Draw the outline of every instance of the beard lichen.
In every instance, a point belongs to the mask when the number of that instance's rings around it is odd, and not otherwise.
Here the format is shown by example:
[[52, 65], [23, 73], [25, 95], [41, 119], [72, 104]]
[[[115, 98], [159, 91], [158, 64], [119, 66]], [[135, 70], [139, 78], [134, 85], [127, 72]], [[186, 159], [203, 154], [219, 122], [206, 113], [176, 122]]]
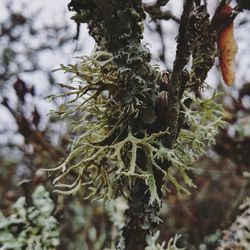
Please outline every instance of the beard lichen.
[[[62, 172], [53, 180], [58, 192], [65, 194], [74, 194], [86, 185], [85, 192], [86, 198], [110, 200], [120, 195], [127, 196], [127, 192], [138, 179], [143, 180], [148, 187], [150, 195], [150, 204], [156, 202], [160, 205], [160, 200], [154, 175], [155, 170], [161, 172], [166, 183], [170, 181], [174, 184], [179, 193], [189, 191], [176, 179], [176, 174], [180, 175], [186, 185], [193, 187], [193, 184], [187, 173], [191, 168], [192, 164], [197, 160], [214, 141], [215, 136], [219, 127], [223, 126], [221, 105], [217, 104], [215, 100], [215, 95], [205, 100], [199, 99], [189, 92], [185, 92], [181, 104], [184, 116], [184, 122], [186, 129], [181, 129], [177, 140], [172, 149], [166, 147], [163, 142], [169, 134], [168, 130], [149, 133], [146, 128], [144, 123], [139, 123], [140, 117], [146, 109], [144, 105], [149, 89], [145, 89], [144, 83], [140, 76], [131, 78], [129, 71], [118, 69], [114, 63], [112, 55], [106, 52], [94, 51], [91, 56], [82, 58], [78, 65], [61, 66], [62, 71], [73, 74], [71, 85], [61, 84], [68, 91], [58, 97], [68, 97], [67, 110], [53, 113], [59, 117], [72, 114], [76, 112], [83, 117], [78, 123], [76, 130], [82, 131], [74, 142], [71, 151], [65, 161], [59, 167], [49, 170]], [[75, 180], [70, 183], [64, 183], [66, 176], [75, 176]], [[185, 104], [187, 99], [192, 100], [193, 105], [189, 108]], [[166, 166], [166, 162], [171, 162], [171, 166]], [[59, 96], [50, 96], [54, 99]], [[126, 77], [120, 77], [126, 73]]]

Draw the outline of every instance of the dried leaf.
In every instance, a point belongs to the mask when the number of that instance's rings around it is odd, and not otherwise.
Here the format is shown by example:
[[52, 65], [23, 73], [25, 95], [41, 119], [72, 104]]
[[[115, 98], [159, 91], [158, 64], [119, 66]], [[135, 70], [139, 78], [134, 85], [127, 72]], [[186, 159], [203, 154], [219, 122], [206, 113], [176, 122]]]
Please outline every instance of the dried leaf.
[[[231, 22], [220, 32], [218, 38], [217, 42], [220, 53], [219, 58], [219, 63], [223, 78], [224, 82], [229, 86], [231, 86], [235, 80], [235, 67], [234, 63], [236, 54], [238, 49], [236, 41], [234, 37], [233, 27], [233, 23]], [[227, 12], [229, 15], [232, 10], [230, 6], [229, 5], [225, 5], [224, 9], [222, 10], [221, 15], [225, 15]]]

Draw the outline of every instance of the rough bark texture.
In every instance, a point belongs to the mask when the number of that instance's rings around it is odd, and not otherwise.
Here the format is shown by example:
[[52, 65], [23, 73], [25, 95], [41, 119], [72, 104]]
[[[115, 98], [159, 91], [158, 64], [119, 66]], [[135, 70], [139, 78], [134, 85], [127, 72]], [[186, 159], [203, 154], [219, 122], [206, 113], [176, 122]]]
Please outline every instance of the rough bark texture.
[[125, 240], [125, 246], [127, 250], [132, 250], [136, 249], [140, 250], [145, 249], [146, 245], [146, 240], [145, 242], [146, 237], [152, 230], [155, 226], [157, 224], [154, 217], [156, 217], [159, 211], [159, 207], [148, 206], [149, 200], [149, 195], [145, 193], [147, 190], [147, 186], [142, 182], [137, 182], [133, 187], [131, 191], [131, 195], [130, 199], [128, 203], [129, 208], [127, 209], [125, 214], [127, 222], [123, 230], [123, 236]]

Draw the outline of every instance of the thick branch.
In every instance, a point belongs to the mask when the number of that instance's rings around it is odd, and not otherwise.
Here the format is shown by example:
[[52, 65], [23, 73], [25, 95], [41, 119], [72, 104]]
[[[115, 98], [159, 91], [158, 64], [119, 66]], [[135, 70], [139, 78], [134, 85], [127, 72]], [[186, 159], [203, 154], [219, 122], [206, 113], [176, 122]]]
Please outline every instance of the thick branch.
[[158, 205], [154, 206], [155, 205], [149, 205], [149, 193], [146, 193], [148, 188], [143, 181], [139, 181], [132, 187], [130, 199], [128, 203], [129, 207], [126, 211], [125, 215], [127, 220], [127, 223], [123, 230], [123, 236], [125, 240], [125, 246], [121, 246], [117, 249], [136, 250], [144, 250], [146, 246], [146, 242], [145, 240], [147, 235], [149, 235], [152, 230], [158, 225], [157, 216], [160, 209]]

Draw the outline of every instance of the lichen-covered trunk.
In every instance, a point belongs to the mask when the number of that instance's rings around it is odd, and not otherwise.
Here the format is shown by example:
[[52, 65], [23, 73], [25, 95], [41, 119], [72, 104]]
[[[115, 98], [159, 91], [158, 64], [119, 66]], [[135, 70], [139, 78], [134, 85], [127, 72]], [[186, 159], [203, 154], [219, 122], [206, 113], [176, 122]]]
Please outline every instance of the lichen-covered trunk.
[[[68, 7], [77, 13], [74, 18], [77, 23], [87, 23], [91, 34], [94, 38], [99, 48], [112, 54], [112, 58], [119, 71], [117, 86], [121, 90], [113, 94], [114, 100], [122, 106], [116, 109], [125, 110], [120, 121], [117, 117], [112, 117], [108, 120], [114, 124], [110, 124], [110, 134], [101, 143], [101, 145], [110, 145], [117, 141], [121, 140], [130, 133], [134, 135], [138, 138], [142, 138], [144, 133], [151, 134], [152, 124], [156, 122], [155, 107], [158, 96], [158, 87], [157, 82], [160, 77], [159, 71], [154, 68], [150, 65], [151, 55], [147, 47], [141, 42], [143, 31], [143, 26], [142, 22], [145, 17], [145, 15], [141, 1], [125, 0], [108, 1], [96, 0], [72, 0]], [[130, 190], [128, 190], [129, 194], [128, 208], [126, 212], [126, 224], [123, 229], [122, 238], [119, 244], [119, 249], [130, 249], [137, 250], [144, 249], [146, 245], [146, 237], [157, 222], [157, 215], [160, 209], [160, 202], [154, 202], [150, 201], [150, 196], [149, 189], [144, 180], [139, 178], [134, 181]], [[144, 171], [148, 171], [146, 155], [142, 155], [140, 162], [136, 162], [136, 167]], [[129, 154], [124, 152], [124, 159]], [[127, 168], [130, 169], [128, 160]]]
[[[160, 210], [160, 204], [156, 203], [150, 204], [150, 195], [148, 191], [148, 186], [142, 181], [137, 181], [131, 189], [131, 193], [130, 198], [128, 202], [128, 208], [125, 213], [126, 223], [123, 229], [123, 233], [122, 234], [123, 238], [120, 243], [124, 243], [124, 247], [120, 249], [133, 250], [144, 250], [147, 245], [146, 239], [156, 228], [159, 222], [159, 217], [158, 217]], [[155, 171], [154, 175], [157, 181], [158, 190], [157, 191], [160, 197], [162, 196], [161, 192], [161, 188], [163, 180], [161, 173]]]
[[151, 222], [152, 215], [156, 214], [159, 209], [149, 206], [149, 196], [145, 193], [147, 190], [147, 186], [142, 182], [138, 182], [132, 187], [130, 199], [128, 203], [129, 208], [126, 211], [126, 224], [123, 230], [124, 244], [123, 249], [130, 250], [135, 250], [133, 249], [141, 250], [145, 249], [146, 245], [146, 237], [152, 229], [155, 223]]

